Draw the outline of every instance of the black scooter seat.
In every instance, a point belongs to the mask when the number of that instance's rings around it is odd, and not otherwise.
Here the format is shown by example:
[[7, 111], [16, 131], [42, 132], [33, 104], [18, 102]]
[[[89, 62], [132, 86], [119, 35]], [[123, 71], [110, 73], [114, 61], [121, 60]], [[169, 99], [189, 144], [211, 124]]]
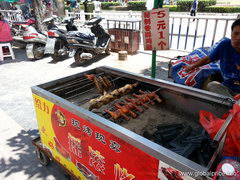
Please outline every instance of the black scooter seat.
[[53, 28], [49, 30], [55, 30], [63, 34], [66, 34], [68, 32], [66, 30], [60, 29], [56, 27]]
[[78, 31], [72, 31], [68, 33], [68, 37], [75, 37], [84, 39], [89, 40], [94, 40], [95, 35], [93, 33], [89, 33], [87, 32], [83, 33]]

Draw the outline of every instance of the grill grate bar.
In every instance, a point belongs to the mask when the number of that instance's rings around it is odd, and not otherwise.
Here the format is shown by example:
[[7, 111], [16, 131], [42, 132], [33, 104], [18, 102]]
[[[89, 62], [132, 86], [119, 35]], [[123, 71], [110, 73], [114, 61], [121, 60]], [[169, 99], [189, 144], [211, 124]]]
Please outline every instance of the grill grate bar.
[[[81, 95], [93, 90], [97, 88], [94, 88], [96, 87], [89, 89], [83, 92], [70, 96], [66, 98], [64, 98], [68, 100]], [[79, 102], [74, 102], [77, 103]]]
[[[93, 90], [97, 88], [95, 87], [90, 89], [89, 89], [85, 91], [75, 94], [71, 96], [66, 97], [66, 99], [70, 99], [81, 95]], [[116, 78], [111, 80], [111, 82], [113, 83], [113, 87], [114, 85], [115, 87], [114, 82], [115, 81], [121, 78], [122, 77], [118, 77]], [[81, 87], [81, 88], [70, 91], [73, 92], [79, 90], [84, 87]], [[65, 93], [67, 94], [71, 93], [69, 92]], [[92, 84], [94, 84], [93, 82]]]
[[75, 89], [79, 87], [80, 87], [90, 84], [94, 85], [93, 84], [95, 83], [88, 81], [90, 80], [86, 80], [84, 81], [79, 82], [81, 83], [76, 83], [72, 85], [67, 86], [60, 89], [55, 90], [54, 93], [59, 93], [57, 92], [65, 91], [69, 92], [69, 90], [72, 91], [70, 90]]
[[[85, 83], [91, 81], [89, 80], [84, 76], [82, 76], [78, 78], [71, 81], [65, 83], [61, 85], [58, 85], [58, 87], [53, 88], [49, 90], [50, 92], [54, 93], [66, 90], [72, 88], [76, 87], [74, 86], [79, 86], [82, 84], [80, 83]], [[101, 73], [96, 74], [96, 76], [98, 76], [104, 74], [103, 72]]]
[[90, 86], [94, 84], [95, 83], [91, 82], [82, 86], [69, 91], [65, 93], [65, 95], [78, 91], [82, 89]]

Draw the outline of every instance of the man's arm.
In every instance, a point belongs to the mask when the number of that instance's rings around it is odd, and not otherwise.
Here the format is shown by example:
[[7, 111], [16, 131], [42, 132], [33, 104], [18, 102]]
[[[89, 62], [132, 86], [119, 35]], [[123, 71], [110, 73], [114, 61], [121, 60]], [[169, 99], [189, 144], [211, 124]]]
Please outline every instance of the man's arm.
[[187, 66], [182, 67], [187, 71], [190, 71], [194, 69], [202, 66], [211, 62], [210, 58], [207, 56], [205, 57], [204, 57], [195, 63], [191, 65]]

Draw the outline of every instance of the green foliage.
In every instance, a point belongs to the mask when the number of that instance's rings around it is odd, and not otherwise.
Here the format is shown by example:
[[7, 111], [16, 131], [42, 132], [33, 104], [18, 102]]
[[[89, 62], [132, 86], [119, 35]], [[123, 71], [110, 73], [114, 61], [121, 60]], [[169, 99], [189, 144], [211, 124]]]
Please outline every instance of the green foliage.
[[[190, 11], [193, 1], [194, 0], [179, 0], [178, 2], [177, 0], [178, 11]], [[213, 5], [214, 5], [216, 4], [216, 0], [199, 0], [198, 3], [198, 11], [204, 11], [206, 7]]]
[[146, 10], [145, 4], [146, 6], [146, 1], [129, 1], [127, 4], [128, 10], [135, 10], [139, 11]]
[[128, 11], [128, 7], [124, 6], [111, 6], [110, 8], [111, 10], [122, 11]]
[[102, 9], [106, 10], [110, 9], [110, 6], [119, 6], [122, 4], [119, 2], [102, 2], [101, 5]]
[[178, 5], [163, 5], [163, 8], [169, 8], [169, 11], [172, 12], [177, 12], [178, 11], [177, 6]]
[[[221, 6], [217, 7], [218, 6], [211, 6], [216, 4], [216, 0], [199, 0], [198, 3], [198, 11], [202, 12], [219, 13], [240, 13], [240, 7], [225, 7]], [[121, 6], [121, 3], [117, 2], [102, 2], [102, 9], [106, 10], [113, 9], [117, 11], [131, 10], [136, 11], [142, 11], [146, 10], [145, 4], [146, 6], [146, 1], [129, 1], [127, 5], [127, 7], [123, 6]], [[169, 11], [172, 12], [189, 12], [192, 4], [193, 0], [178, 0], [177, 3], [177, 5], [163, 5], [163, 8], [169, 8]], [[90, 13], [94, 7], [92, 3], [88, 3], [89, 7]], [[85, 8], [83, 6], [81, 2], [80, 8], [83, 9]]]
[[240, 7], [221, 7], [223, 6], [219, 7], [214, 6], [216, 7], [211, 6], [213, 7], [209, 6], [211, 7], [207, 7], [204, 12], [220, 13], [240, 13]]

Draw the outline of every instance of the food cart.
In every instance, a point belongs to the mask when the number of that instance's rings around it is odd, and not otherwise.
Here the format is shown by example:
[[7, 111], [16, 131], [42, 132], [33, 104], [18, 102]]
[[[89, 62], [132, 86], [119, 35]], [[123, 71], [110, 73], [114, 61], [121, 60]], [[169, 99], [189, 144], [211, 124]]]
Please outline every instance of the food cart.
[[[50, 159], [58, 163], [75, 179], [105, 180], [136, 179], [147, 180], [176, 178], [174, 179], [193, 179], [203, 176], [209, 178], [207, 172], [213, 171], [219, 161], [222, 148], [222, 140], [209, 150], [210, 145], [205, 147], [207, 137], [201, 145], [208, 149], [208, 153], [201, 149], [200, 155], [205, 156], [196, 160], [195, 156], [190, 155], [196, 150], [196, 146], [189, 146], [190, 140], [203, 135], [199, 122], [199, 110], [205, 110], [211, 112], [220, 117], [229, 110], [235, 102], [223, 96], [201, 90], [180, 85], [167, 81], [154, 79], [120, 70], [108, 67], [99, 67], [87, 71], [32, 87], [34, 103], [40, 134], [40, 138], [33, 140], [39, 160], [43, 165], [47, 165]], [[192, 135], [186, 145], [181, 146], [179, 137], [183, 137], [190, 129]], [[159, 135], [159, 131], [170, 129], [169, 131]], [[202, 134], [193, 134], [200, 129]], [[177, 128], [182, 128], [176, 136]], [[165, 144], [168, 138], [171, 144]]]

